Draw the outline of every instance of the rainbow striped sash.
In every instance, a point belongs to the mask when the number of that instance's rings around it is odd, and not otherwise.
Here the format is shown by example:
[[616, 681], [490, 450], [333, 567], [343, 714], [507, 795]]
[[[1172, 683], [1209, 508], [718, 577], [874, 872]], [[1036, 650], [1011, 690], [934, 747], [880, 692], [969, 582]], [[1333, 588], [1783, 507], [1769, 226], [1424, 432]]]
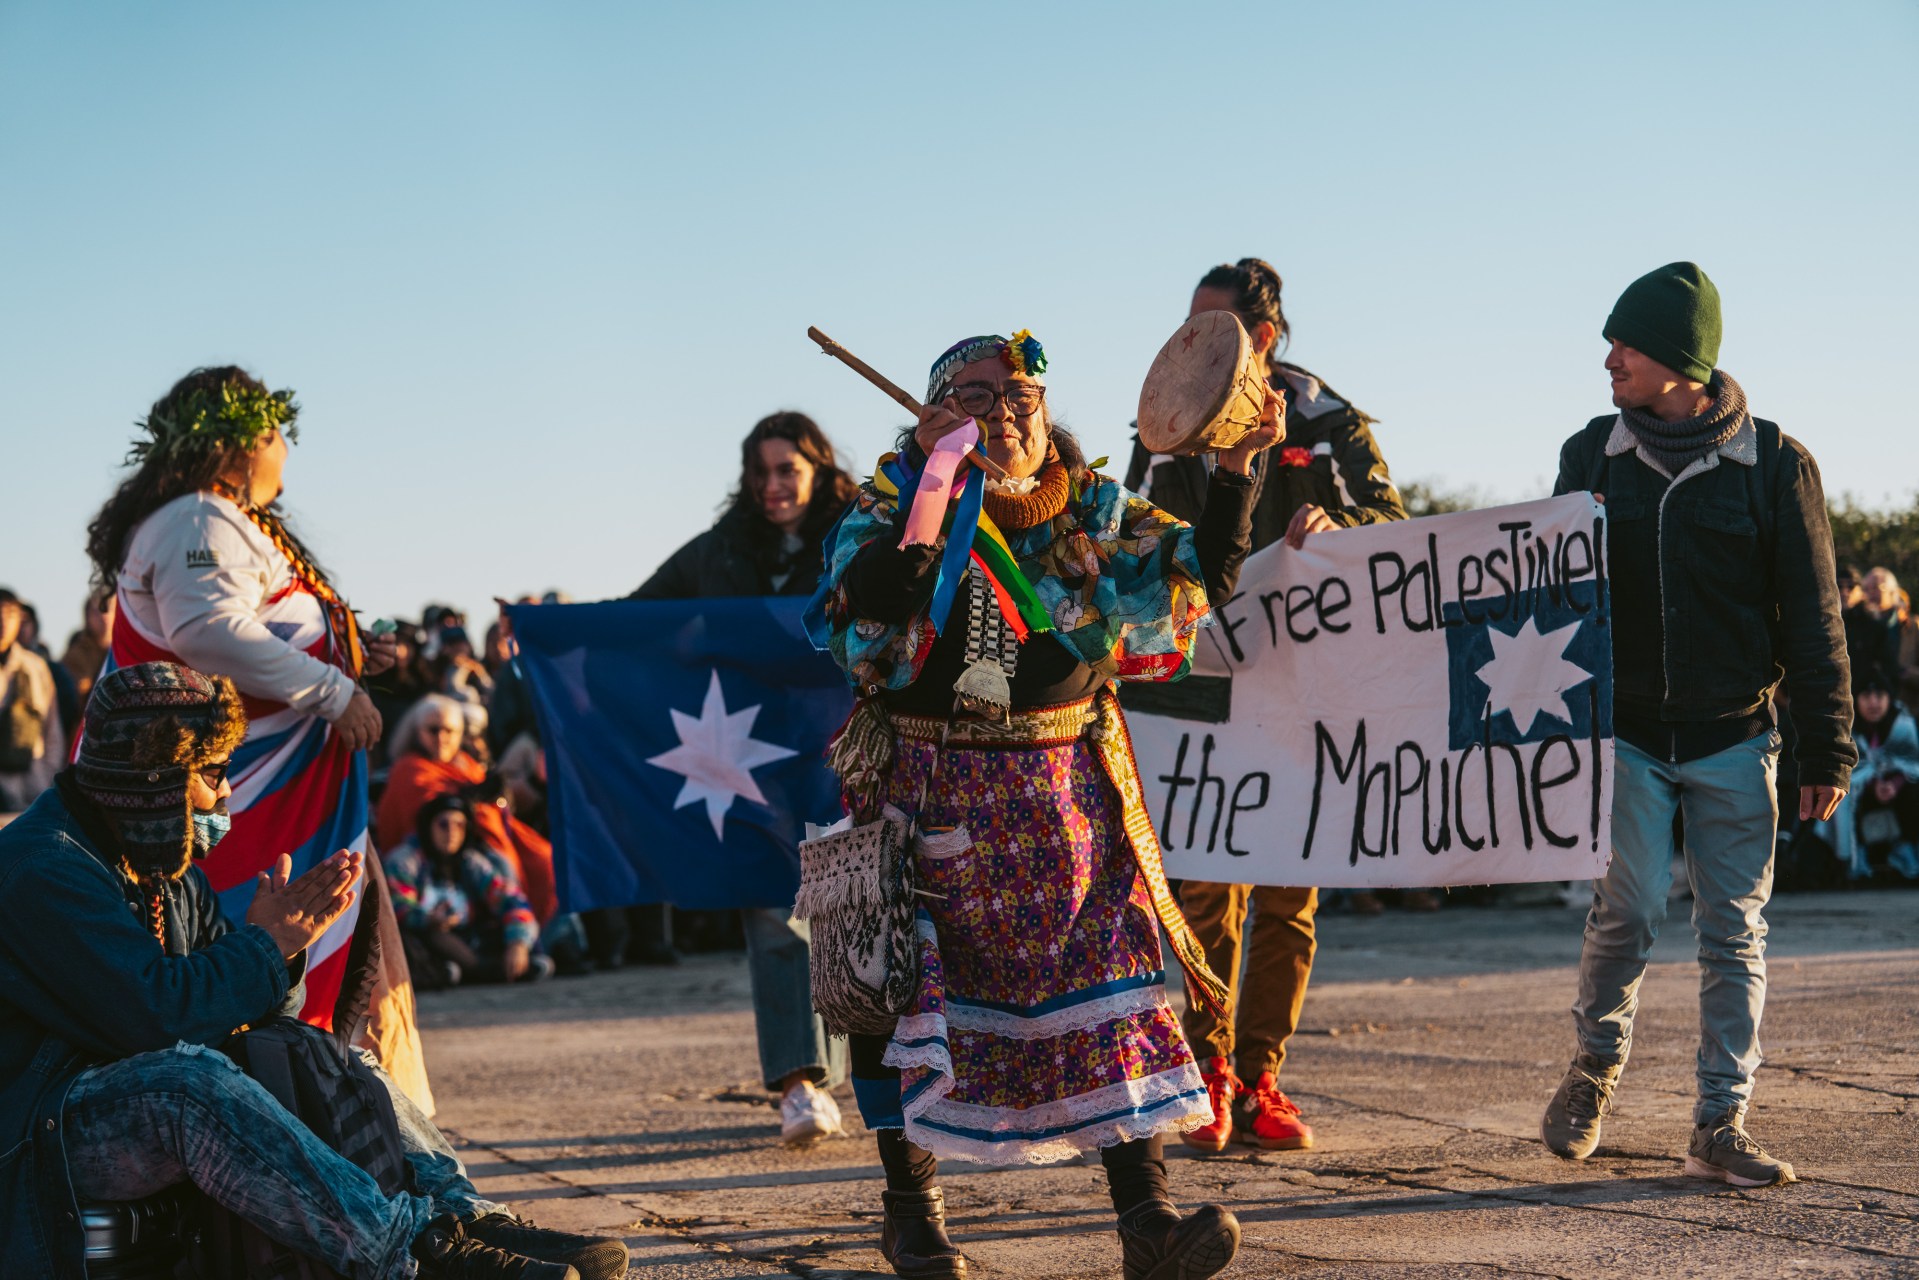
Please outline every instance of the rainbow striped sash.
[[[1052, 631], [1051, 619], [1000, 530], [983, 508], [985, 473], [976, 467], [970, 471], [959, 497], [942, 524], [948, 536], [929, 612], [936, 634], [942, 634], [969, 562], [987, 580], [1001, 611], [1019, 641], [1024, 642], [1030, 634]], [[897, 454], [883, 456], [872, 480], [877, 492], [897, 502], [902, 519], [911, 508], [920, 478]]]

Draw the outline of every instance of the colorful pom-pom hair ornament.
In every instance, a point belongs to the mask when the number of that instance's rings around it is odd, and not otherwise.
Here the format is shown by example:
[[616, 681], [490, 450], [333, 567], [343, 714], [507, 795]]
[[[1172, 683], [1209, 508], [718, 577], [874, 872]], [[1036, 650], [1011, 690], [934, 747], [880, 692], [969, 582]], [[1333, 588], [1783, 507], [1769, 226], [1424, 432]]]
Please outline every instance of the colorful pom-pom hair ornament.
[[1037, 378], [1046, 371], [1048, 361], [1042, 345], [1028, 330], [1022, 329], [1006, 342], [1001, 352], [1002, 358], [1013, 373]]

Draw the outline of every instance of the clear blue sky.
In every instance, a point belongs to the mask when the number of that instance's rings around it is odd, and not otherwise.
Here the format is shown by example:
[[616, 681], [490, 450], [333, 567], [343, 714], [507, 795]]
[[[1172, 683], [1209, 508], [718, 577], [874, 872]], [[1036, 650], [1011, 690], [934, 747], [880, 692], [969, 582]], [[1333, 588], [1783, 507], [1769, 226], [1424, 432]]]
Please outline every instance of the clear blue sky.
[[0, 579], [40, 603], [57, 646], [84, 590], [83, 535], [146, 405], [192, 365], [233, 361], [301, 394], [303, 437], [288, 467], [289, 507], [355, 604], [370, 616], [559, 586], [584, 599], [624, 592], [710, 519], [737, 471], [737, 440], [762, 413], [790, 406], [815, 414], [864, 474], [902, 415], [803, 339], [814, 322], [913, 389], [938, 350], [965, 333], [1031, 327], [1052, 354], [1051, 401], [1097, 453], [1122, 454], [1142, 372], [1209, 264], [1259, 254], [1281, 268], [1296, 358], [1370, 412], [1395, 474], [1520, 499], [1544, 491], [1562, 438], [1607, 406], [1599, 328], [1619, 288], [1642, 271], [1680, 257], [1703, 263], [1726, 300], [1725, 367], [1822, 461], [1831, 490], [1903, 500], [1919, 482], [1909, 386], [1915, 337], [1919, 7], [1906, 0], [1776, 3], [778, 5], [756, 4], [76, 4], [0, 0], [0, 441], [6, 477]]

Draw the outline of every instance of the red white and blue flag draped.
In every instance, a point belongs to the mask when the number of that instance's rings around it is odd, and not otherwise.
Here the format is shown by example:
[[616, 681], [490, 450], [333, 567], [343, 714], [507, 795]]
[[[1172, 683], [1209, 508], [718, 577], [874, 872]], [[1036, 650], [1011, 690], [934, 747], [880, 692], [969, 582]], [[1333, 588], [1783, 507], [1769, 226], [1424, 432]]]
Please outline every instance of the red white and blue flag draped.
[[699, 909], [791, 906], [799, 883], [798, 845], [807, 822], [830, 824], [841, 816], [838, 781], [823, 759], [827, 742], [853, 706], [845, 678], [829, 656], [814, 649], [802, 626], [803, 597], [738, 597], [513, 607], [510, 613], [546, 751], [557, 880], [564, 911], [663, 901]]
[[[201, 864], [230, 919], [241, 920], [253, 895], [257, 876], [285, 852], [291, 855], [295, 878], [341, 848], [368, 852], [369, 782], [365, 752], [347, 750], [328, 722], [279, 702], [242, 695], [250, 724], [229, 768], [231, 830]], [[303, 1020], [328, 1029], [346, 970], [348, 947], [362, 903], [358, 894], [352, 906], [309, 951]], [[274, 636], [330, 664], [341, 665], [322, 604], [297, 586], [265, 604], [258, 619]], [[122, 599], [106, 671], [154, 660], [187, 664], [167, 648], [163, 638], [142, 631], [133, 611]]]

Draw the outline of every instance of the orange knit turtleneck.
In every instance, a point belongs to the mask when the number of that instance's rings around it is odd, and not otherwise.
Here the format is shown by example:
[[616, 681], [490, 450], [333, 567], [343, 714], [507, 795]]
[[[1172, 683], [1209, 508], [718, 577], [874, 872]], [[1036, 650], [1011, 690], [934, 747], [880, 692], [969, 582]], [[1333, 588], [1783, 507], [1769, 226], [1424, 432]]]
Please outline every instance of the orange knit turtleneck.
[[986, 491], [983, 501], [984, 510], [997, 526], [1006, 530], [1028, 529], [1051, 520], [1064, 510], [1069, 496], [1070, 486], [1065, 466], [1056, 459], [1047, 463], [1039, 474], [1037, 488], [1028, 494], [1009, 494]]

